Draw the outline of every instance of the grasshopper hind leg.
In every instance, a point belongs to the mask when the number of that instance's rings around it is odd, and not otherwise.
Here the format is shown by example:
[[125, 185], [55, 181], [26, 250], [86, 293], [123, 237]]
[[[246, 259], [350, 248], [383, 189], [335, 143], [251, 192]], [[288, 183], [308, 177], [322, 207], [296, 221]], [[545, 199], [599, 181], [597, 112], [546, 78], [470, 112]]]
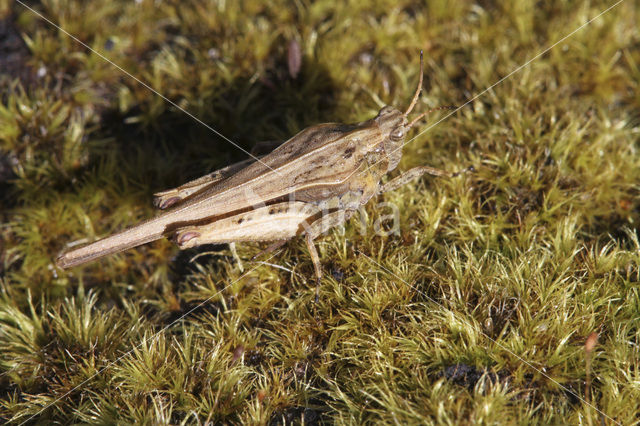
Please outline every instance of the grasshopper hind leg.
[[286, 241], [298, 235], [304, 234], [314, 268], [316, 283], [316, 299], [318, 298], [319, 284], [323, 275], [319, 256], [313, 241], [318, 237], [334, 227], [341, 225], [353, 215], [356, 210], [350, 209], [341, 209], [319, 217], [320, 211], [318, 207], [304, 202], [295, 202], [291, 203], [279, 203], [211, 222], [207, 224], [187, 226], [176, 229], [174, 239], [181, 249], [212, 243], [226, 243], [248, 241], [276, 241], [269, 249], [275, 249]]
[[266, 151], [265, 153], [278, 146], [283, 142], [280, 141], [263, 141], [257, 143], [251, 151], [254, 157], [217, 170], [201, 177], [188, 182], [178, 187], [159, 192], [154, 194], [154, 206], [160, 209], [165, 209], [172, 206], [196, 193], [200, 192], [208, 187], [225, 179], [263, 157], [260, 153]]
[[216, 171], [189, 182], [178, 187], [155, 193], [153, 202], [154, 206], [160, 209], [166, 209], [179, 202], [185, 198], [198, 192], [210, 185], [216, 183], [224, 177], [217, 171]]
[[165, 209], [172, 206], [181, 201], [205, 189], [210, 186], [223, 180], [244, 168], [254, 161], [252, 158], [247, 160], [233, 164], [188, 182], [178, 187], [159, 192], [154, 194], [154, 198], [153, 205], [160, 209]]
[[242, 272], [242, 265], [235, 250], [234, 242], [275, 242], [266, 251], [274, 250], [288, 240], [302, 233], [307, 225], [307, 221], [317, 217], [320, 213], [317, 207], [312, 204], [301, 202], [284, 202], [262, 207], [257, 209], [201, 224], [183, 226], [173, 230], [174, 239], [181, 249], [189, 248], [205, 244], [220, 244], [229, 243], [232, 254]]

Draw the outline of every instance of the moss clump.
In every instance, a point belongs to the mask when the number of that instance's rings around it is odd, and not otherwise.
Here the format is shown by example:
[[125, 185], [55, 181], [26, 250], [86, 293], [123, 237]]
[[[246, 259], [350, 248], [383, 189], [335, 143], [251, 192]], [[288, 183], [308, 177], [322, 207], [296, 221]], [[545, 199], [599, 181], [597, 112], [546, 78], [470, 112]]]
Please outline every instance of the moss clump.
[[[151, 194], [246, 157], [243, 153], [176, 107], [183, 108], [248, 151], [259, 141], [283, 140], [309, 125], [329, 121], [355, 122], [375, 115], [378, 101], [404, 108], [418, 78], [418, 50], [425, 50], [425, 88], [416, 111], [439, 105], [462, 104], [607, 7], [607, 2], [536, 4], [519, 0], [507, 4], [430, 1], [325, 2], [124, 1], [94, 2], [51, 0], [35, 4], [36, 10], [176, 104], [171, 104], [17, 3], [0, 0], [0, 217], [0, 421], [53, 423], [294, 423], [635, 423], [640, 411], [638, 366], [640, 171], [638, 148], [640, 59], [637, 15], [629, 1], [621, 4], [464, 108], [421, 134], [405, 147], [400, 170], [423, 164], [454, 170], [473, 165], [477, 171], [454, 180], [424, 179], [369, 203], [364, 230], [355, 220], [317, 240], [326, 276], [316, 305], [311, 262], [302, 241], [294, 240], [272, 255], [249, 262], [265, 246], [251, 243], [238, 248], [246, 270], [242, 274], [224, 246], [181, 252], [164, 240], [66, 272], [55, 269], [51, 260], [68, 241], [105, 235], [152, 215]], [[594, 331], [600, 336], [592, 356], [590, 393], [586, 395], [585, 339]], [[388, 229], [388, 205], [398, 206], [399, 232], [373, 232], [376, 224]]]

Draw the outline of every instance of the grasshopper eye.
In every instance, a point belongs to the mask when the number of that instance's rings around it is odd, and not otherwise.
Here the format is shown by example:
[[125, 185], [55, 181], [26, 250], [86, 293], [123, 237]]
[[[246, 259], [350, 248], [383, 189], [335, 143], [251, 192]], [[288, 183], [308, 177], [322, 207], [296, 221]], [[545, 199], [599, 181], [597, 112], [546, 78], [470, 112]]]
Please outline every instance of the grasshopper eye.
[[390, 138], [395, 141], [398, 141], [403, 139], [405, 134], [404, 129], [403, 127], [396, 127], [390, 134]]

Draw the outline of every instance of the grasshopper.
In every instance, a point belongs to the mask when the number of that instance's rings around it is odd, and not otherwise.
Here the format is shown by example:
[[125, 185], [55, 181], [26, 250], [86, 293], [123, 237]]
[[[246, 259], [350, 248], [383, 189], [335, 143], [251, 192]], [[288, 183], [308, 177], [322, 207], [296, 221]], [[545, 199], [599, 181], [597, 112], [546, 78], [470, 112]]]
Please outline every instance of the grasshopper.
[[425, 174], [453, 177], [459, 174], [424, 166], [414, 168], [382, 185], [381, 178], [396, 168], [402, 156], [402, 148], [407, 132], [430, 111], [424, 112], [409, 122], [408, 117], [418, 101], [423, 81], [423, 64], [421, 51], [419, 84], [409, 106], [404, 113], [391, 106], [384, 106], [375, 118], [355, 124], [326, 123], [306, 128], [265, 156], [253, 162], [247, 161], [221, 169], [178, 187], [155, 194], [154, 205], [165, 212], [149, 220], [87, 245], [64, 252], [57, 259], [57, 265], [62, 268], [68, 268], [147, 243], [171, 235], [181, 250], [204, 244], [255, 241], [273, 242], [272, 249], [294, 237], [304, 235], [314, 267], [316, 282], [320, 281], [322, 274], [319, 257], [313, 239], [349, 219], [357, 209], [378, 194], [395, 189]]

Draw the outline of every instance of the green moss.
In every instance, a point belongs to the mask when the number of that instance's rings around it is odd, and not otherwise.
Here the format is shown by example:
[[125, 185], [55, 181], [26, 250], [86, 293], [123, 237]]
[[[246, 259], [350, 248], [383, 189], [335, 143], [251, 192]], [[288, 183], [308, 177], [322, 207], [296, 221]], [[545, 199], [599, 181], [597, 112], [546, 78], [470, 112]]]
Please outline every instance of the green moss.
[[[455, 171], [473, 165], [476, 171], [455, 179], [425, 178], [367, 204], [367, 219], [353, 221], [316, 241], [325, 273], [316, 305], [312, 263], [302, 240], [293, 240], [273, 254], [250, 261], [265, 245], [247, 244], [237, 247], [246, 271], [242, 274], [227, 248], [207, 247], [182, 253], [163, 240], [65, 272], [53, 267], [54, 256], [70, 241], [100, 237], [152, 216], [151, 194], [247, 156], [175, 106], [183, 108], [248, 151], [260, 141], [284, 140], [307, 126], [328, 121], [354, 122], [374, 116], [381, 103], [406, 107], [418, 78], [418, 51], [425, 51], [425, 85], [417, 109], [464, 103], [609, 6], [607, 2], [535, 4], [522, 0], [502, 4], [431, 1], [274, 2], [246, 1], [90, 2], [51, 0], [34, 5], [39, 12], [131, 74], [127, 75], [17, 3], [0, 0], [0, 87], [0, 398], [0, 421], [52, 423], [433, 423], [635, 423], [640, 409], [638, 342], [640, 241], [638, 237], [640, 161], [638, 146], [640, 57], [637, 13], [632, 2], [622, 3], [450, 117], [436, 114], [412, 135], [399, 170], [423, 164]], [[593, 331], [600, 333], [592, 363], [590, 395], [585, 395], [585, 339]], [[384, 201], [399, 207], [399, 232], [381, 236], [374, 226], [390, 226]], [[300, 44], [303, 66], [295, 78], [286, 66], [290, 41]]]

